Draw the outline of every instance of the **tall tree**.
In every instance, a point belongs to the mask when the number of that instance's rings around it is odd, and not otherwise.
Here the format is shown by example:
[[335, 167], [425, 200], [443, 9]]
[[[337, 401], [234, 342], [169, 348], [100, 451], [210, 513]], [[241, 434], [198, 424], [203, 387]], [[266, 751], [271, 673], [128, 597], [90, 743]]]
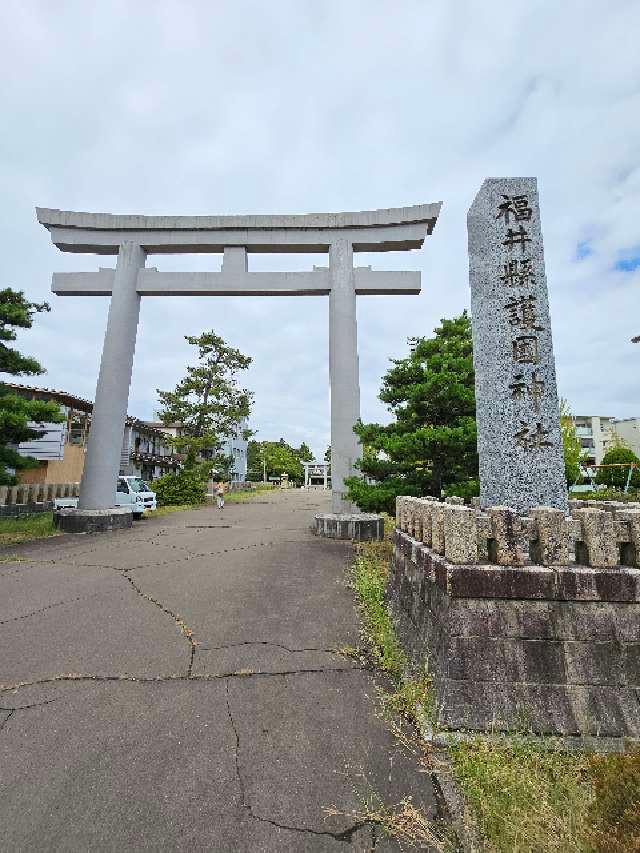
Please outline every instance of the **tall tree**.
[[358, 423], [355, 428], [364, 449], [359, 466], [363, 476], [348, 478], [348, 496], [364, 510], [393, 512], [396, 495], [440, 495], [442, 490], [468, 495], [477, 493], [478, 461], [476, 443], [475, 400], [470, 317], [465, 313], [451, 320], [443, 319], [431, 338], [410, 339], [411, 353], [407, 358], [392, 360], [393, 366], [384, 377], [380, 397], [388, 406], [395, 420], [387, 425]]
[[187, 368], [186, 375], [177, 385], [173, 391], [158, 391], [161, 407], [159, 414], [160, 420], [166, 425], [177, 423], [180, 427], [180, 435], [172, 441], [178, 451], [185, 454], [184, 467], [188, 470], [196, 468], [204, 458], [208, 467], [223, 473], [229, 466], [229, 459], [221, 450], [226, 440], [233, 435], [239, 422], [249, 415], [253, 394], [238, 386], [237, 372], [248, 369], [252, 359], [226, 344], [222, 338], [212, 331], [196, 336], [184, 336], [188, 343], [198, 348], [198, 365]]
[[581, 475], [581, 470], [580, 461], [584, 455], [569, 406], [566, 400], [562, 398], [560, 400], [560, 426], [563, 445], [565, 472], [565, 476], [569, 487], [575, 484]]
[[[40, 466], [40, 462], [32, 457], [21, 456], [11, 445], [40, 438], [44, 433], [43, 424], [64, 422], [64, 416], [56, 403], [29, 399], [17, 394], [5, 384], [0, 384], [0, 484], [9, 485], [18, 481], [7, 469], [21, 470]], [[17, 329], [31, 329], [35, 314], [50, 310], [48, 303], [31, 303], [22, 292], [6, 288], [0, 291], [0, 372], [14, 376], [41, 375], [46, 371], [35, 358], [23, 355], [6, 342], [16, 341]]]
[[640, 489], [640, 460], [636, 454], [628, 448], [622, 447], [613, 447], [605, 453], [601, 464], [608, 467], [600, 467], [597, 472], [596, 483], [621, 491], [625, 489], [627, 482], [632, 489]]
[[310, 462], [314, 461], [314, 456], [307, 444], [304, 441], [300, 446], [295, 452], [299, 460], [303, 462]]
[[290, 446], [281, 438], [278, 442], [264, 441], [260, 442], [250, 441], [248, 449], [248, 470], [255, 476], [262, 480], [263, 472], [269, 477], [280, 477], [283, 473], [287, 473], [291, 482], [301, 482], [304, 472], [299, 455], [299, 450]]

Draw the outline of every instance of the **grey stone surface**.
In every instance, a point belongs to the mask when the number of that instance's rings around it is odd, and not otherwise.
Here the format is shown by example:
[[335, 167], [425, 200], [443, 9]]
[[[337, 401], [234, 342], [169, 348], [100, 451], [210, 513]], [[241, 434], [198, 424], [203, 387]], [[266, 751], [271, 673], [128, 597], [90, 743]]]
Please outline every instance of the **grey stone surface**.
[[539, 733], [587, 737], [640, 738], [640, 705], [637, 700], [640, 684], [640, 569], [618, 568], [454, 565], [402, 531], [396, 531], [392, 576], [388, 594], [399, 635], [415, 667], [422, 672], [427, 665], [434, 684], [442, 729], [507, 730], [523, 726]]
[[[409, 796], [431, 816], [437, 813], [430, 779], [413, 755], [403, 750], [380, 718], [375, 682], [359, 663], [335, 652], [340, 645], [357, 645], [360, 627], [344, 571], [353, 554], [350, 544], [315, 538], [307, 527], [312, 513], [328, 509], [328, 494], [277, 491], [260, 501], [174, 514], [100, 536], [61, 536], [47, 542], [16, 547], [12, 552], [26, 561], [0, 564], [0, 669], [10, 677], [10, 687], [0, 690], [0, 820], [3, 850], [208, 850], [224, 853], [300, 851], [401, 851], [400, 845], [357, 816], [364, 798], [376, 791], [389, 806]], [[334, 806], [341, 814], [329, 817], [323, 809]], [[191, 641], [197, 643], [190, 671]]]
[[384, 520], [381, 515], [364, 513], [334, 513], [315, 514], [315, 531], [316, 535], [327, 538], [349, 540], [360, 542], [377, 540], [381, 541], [384, 537]]
[[65, 509], [57, 510], [54, 514], [54, 524], [60, 530], [67, 533], [91, 533], [108, 532], [115, 529], [132, 527], [133, 515], [131, 509], [124, 507], [112, 507], [99, 509]]
[[519, 512], [542, 505], [568, 511], [568, 503], [559, 420], [559, 411], [536, 178], [491, 178], [484, 182], [468, 213], [469, 258], [476, 394], [476, 412], [480, 466], [481, 506], [509, 506]]

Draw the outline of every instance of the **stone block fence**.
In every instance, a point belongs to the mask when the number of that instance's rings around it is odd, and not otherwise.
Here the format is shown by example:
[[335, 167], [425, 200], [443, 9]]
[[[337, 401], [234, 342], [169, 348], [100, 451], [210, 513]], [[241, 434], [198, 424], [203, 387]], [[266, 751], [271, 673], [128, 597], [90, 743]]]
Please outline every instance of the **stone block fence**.
[[80, 483], [61, 483], [55, 484], [41, 483], [39, 484], [22, 484], [14, 486], [0, 486], [0, 517], [12, 517], [53, 510], [55, 499], [77, 497], [79, 496]]
[[640, 504], [590, 501], [570, 503], [570, 515], [547, 507], [534, 508], [522, 516], [508, 507], [470, 508], [454, 497], [445, 501], [398, 497], [392, 576], [388, 591], [391, 608], [401, 638], [415, 665], [433, 678], [438, 726], [446, 730], [510, 730], [524, 728], [538, 733], [579, 737], [640, 738]]

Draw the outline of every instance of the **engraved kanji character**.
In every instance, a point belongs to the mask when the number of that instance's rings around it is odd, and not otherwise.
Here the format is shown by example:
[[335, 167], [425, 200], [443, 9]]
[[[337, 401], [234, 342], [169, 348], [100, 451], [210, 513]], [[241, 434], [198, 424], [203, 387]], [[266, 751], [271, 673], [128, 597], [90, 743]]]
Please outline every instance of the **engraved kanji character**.
[[501, 281], [508, 286], [514, 286], [518, 285], [523, 286], [534, 283], [534, 276], [531, 259], [523, 259], [521, 260], [511, 260], [503, 264], [503, 272], [500, 277]]
[[538, 339], [534, 336], [525, 335], [515, 338], [512, 343], [513, 347], [513, 358], [514, 362], [524, 364], [535, 364], [539, 363], [539, 358]]
[[503, 194], [504, 202], [499, 205], [498, 213], [496, 219], [503, 217], [508, 226], [510, 215], [513, 215], [516, 221], [530, 221], [532, 216], [532, 209], [529, 205], [528, 197], [525, 195], [516, 195], [512, 196]]
[[523, 399], [526, 397], [527, 389], [527, 385], [523, 374], [516, 374], [514, 377], [514, 381], [508, 386], [512, 393], [512, 399]]
[[526, 248], [526, 243], [532, 242], [530, 238], [522, 225], [520, 225], [518, 231], [514, 232], [512, 228], [508, 229], [506, 237], [502, 244], [510, 249], [517, 245], [520, 246], [522, 252], [524, 252]]
[[539, 378], [537, 370], [534, 370], [529, 385], [527, 382], [524, 374], [520, 373], [514, 376], [514, 381], [508, 386], [511, 391], [512, 399], [516, 400], [525, 399], [527, 395], [533, 400], [536, 411], [538, 412], [540, 408], [540, 401], [543, 395], [545, 387], [545, 382]]
[[521, 428], [515, 433], [514, 438], [515, 442], [521, 447], [526, 450], [538, 449], [552, 446], [552, 442], [548, 440], [549, 430], [543, 428], [542, 423], [537, 422], [534, 428], [530, 427], [525, 421], [521, 421]]
[[542, 331], [543, 327], [537, 325], [536, 308], [536, 297], [533, 295], [518, 297], [513, 297], [506, 303], [505, 307], [509, 314], [508, 322], [513, 326], [518, 326], [524, 329], [535, 331]]

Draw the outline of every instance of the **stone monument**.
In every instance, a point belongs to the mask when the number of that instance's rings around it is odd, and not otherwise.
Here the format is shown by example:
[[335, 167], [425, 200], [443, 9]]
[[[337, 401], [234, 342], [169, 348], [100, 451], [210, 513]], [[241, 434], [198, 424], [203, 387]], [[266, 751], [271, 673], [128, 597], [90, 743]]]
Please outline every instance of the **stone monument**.
[[468, 236], [479, 461], [480, 465], [480, 502], [482, 507], [508, 506], [520, 513], [542, 505], [569, 512], [563, 453], [537, 187], [536, 178], [491, 178], [485, 180], [468, 213]]

